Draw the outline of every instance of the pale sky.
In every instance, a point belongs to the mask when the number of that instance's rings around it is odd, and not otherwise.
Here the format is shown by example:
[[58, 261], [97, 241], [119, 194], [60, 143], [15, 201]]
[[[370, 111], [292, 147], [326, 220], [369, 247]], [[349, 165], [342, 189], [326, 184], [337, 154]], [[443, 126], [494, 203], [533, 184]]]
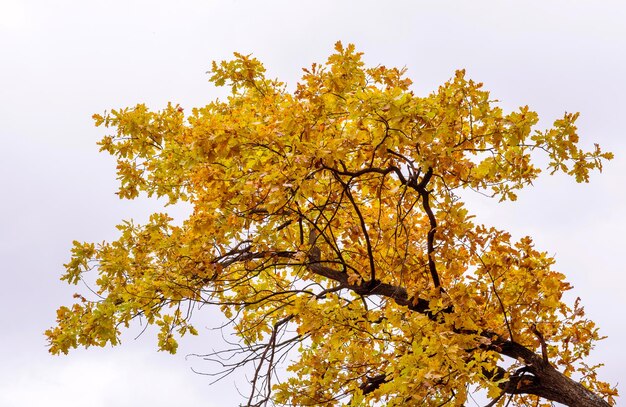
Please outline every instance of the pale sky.
[[[144, 102], [156, 110], [171, 101], [189, 109], [226, 94], [207, 83], [210, 61], [230, 58], [233, 51], [251, 53], [264, 62], [269, 74], [294, 85], [305, 66], [326, 60], [336, 41], [354, 42], [370, 65], [406, 66], [417, 94], [430, 92], [453, 75], [455, 69], [466, 68], [468, 77], [481, 81], [506, 110], [528, 104], [548, 124], [567, 111], [580, 111], [579, 127], [584, 146], [596, 142], [617, 155], [601, 175], [594, 175], [590, 184], [580, 185], [565, 177], [545, 177], [520, 195], [518, 202], [501, 205], [478, 197], [470, 203], [479, 221], [510, 231], [517, 237], [532, 235], [539, 248], [557, 256], [557, 266], [575, 287], [567, 297], [581, 297], [588, 314], [608, 337], [598, 345], [590, 360], [606, 363], [599, 376], [614, 385], [626, 378], [626, 356], [622, 345], [626, 338], [624, 253], [626, 222], [626, 147], [623, 124], [626, 112], [626, 3], [619, 1], [268, 1], [229, 0], [199, 1], [71, 1], [0, 0], [0, 171], [4, 194], [0, 202], [0, 365], [0, 407], [42, 406], [230, 406], [239, 403], [238, 388], [245, 392], [246, 380], [232, 377], [209, 387], [210, 378], [191, 373], [191, 367], [208, 371], [212, 366], [184, 355], [207, 352], [222, 345], [219, 333], [201, 329], [201, 336], [184, 342], [176, 356], [156, 352], [156, 339], [149, 332], [135, 340], [136, 329], [124, 337], [122, 347], [80, 350], [58, 358], [48, 355], [42, 331], [53, 325], [57, 306], [70, 303], [75, 288], [58, 281], [73, 240], [98, 241], [115, 239], [115, 225], [124, 219], [145, 220], [158, 203], [120, 201], [114, 193], [117, 187], [113, 159], [99, 152], [96, 143], [106, 132], [93, 127], [91, 114]], [[208, 311], [199, 326], [213, 327], [219, 320]]]

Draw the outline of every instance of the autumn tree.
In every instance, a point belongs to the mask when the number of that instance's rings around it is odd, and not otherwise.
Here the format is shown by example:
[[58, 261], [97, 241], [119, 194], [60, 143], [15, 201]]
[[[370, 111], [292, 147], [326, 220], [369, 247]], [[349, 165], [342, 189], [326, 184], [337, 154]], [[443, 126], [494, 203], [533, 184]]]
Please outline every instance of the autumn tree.
[[482, 388], [493, 401], [489, 405], [550, 405], [550, 400], [571, 406], [610, 406], [618, 392], [597, 378], [596, 368], [584, 360], [600, 336], [593, 322], [585, 318], [581, 303], [565, 304], [562, 294], [571, 287], [554, 267], [554, 259], [535, 247], [529, 236], [517, 241], [501, 229], [475, 224], [461, 197], [476, 192], [503, 201], [516, 199], [516, 193], [540, 175], [536, 158], [543, 156], [550, 173], [563, 172], [583, 183], [612, 156], [596, 146], [591, 152], [580, 149], [575, 121], [579, 115], [567, 113], [548, 130], [536, 130], [538, 115], [527, 107], [506, 114], [481, 86], [460, 72], [429, 96], [415, 96], [403, 70], [378, 66], [367, 69], [353, 46], [337, 45], [325, 65], [312, 64], [292, 93], [281, 82], [265, 78], [263, 65], [252, 57], [239, 54], [231, 61], [212, 64], [211, 82], [232, 88], [232, 96], [186, 113], [176, 104], [156, 113], [141, 105], [94, 116], [97, 125], [115, 129], [99, 143], [102, 150], [116, 156], [120, 198], [135, 199], [140, 193], [189, 203], [194, 211], [181, 225], [162, 213], [153, 214], [147, 224], [121, 223], [119, 240], [100, 244], [75, 242], [63, 279], [72, 285], [87, 280], [98, 297], [75, 295], [76, 304], [57, 310], [57, 326], [46, 332], [52, 354], [67, 353], [72, 347], [118, 345], [122, 328], [139, 318], [159, 327], [158, 349], [175, 353], [179, 336], [196, 333], [192, 311], [200, 305], [215, 305], [230, 321], [239, 341], [235, 348], [214, 352], [213, 357], [224, 357], [222, 374], [249, 364], [253, 372], [247, 405], [351, 405], [423, 406], [464, 405], [470, 393]]

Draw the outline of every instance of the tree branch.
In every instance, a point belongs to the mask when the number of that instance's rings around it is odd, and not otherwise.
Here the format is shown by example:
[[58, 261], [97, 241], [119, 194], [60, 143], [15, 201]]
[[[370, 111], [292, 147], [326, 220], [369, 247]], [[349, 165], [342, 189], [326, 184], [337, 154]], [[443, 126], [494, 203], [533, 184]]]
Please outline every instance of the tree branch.
[[[500, 386], [506, 394], [529, 394], [574, 407], [611, 407], [608, 403], [581, 385], [557, 370], [541, 356], [524, 346], [511, 340], [501, 338], [498, 334], [488, 331], [460, 331], [456, 333], [475, 334], [487, 338], [492, 342], [485, 348], [513, 359], [523, 361], [526, 367], [519, 371], [529, 375], [514, 375]], [[410, 310], [426, 316], [435, 323], [444, 323], [443, 319], [438, 318], [438, 313], [433, 313], [430, 309], [428, 300], [416, 297], [409, 297], [407, 290], [403, 287], [381, 282], [373, 287], [349, 283], [347, 274], [323, 265], [321, 261], [309, 264], [303, 264], [307, 269], [316, 274], [338, 282], [344, 288], [364, 296], [375, 295], [392, 299], [399, 305], [405, 306]], [[454, 307], [450, 306], [438, 312], [443, 313], [454, 313]]]

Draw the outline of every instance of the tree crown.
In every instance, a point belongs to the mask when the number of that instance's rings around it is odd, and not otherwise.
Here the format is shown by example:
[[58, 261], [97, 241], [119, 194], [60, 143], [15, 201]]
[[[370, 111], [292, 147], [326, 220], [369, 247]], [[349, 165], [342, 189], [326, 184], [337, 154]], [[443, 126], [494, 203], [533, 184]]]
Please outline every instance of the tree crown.
[[[99, 244], [75, 242], [63, 279], [75, 285], [89, 273], [97, 273], [93, 300], [76, 293], [76, 304], [58, 309], [58, 325], [46, 332], [52, 353], [67, 353], [72, 347], [118, 345], [121, 327], [139, 317], [160, 327], [158, 349], [175, 353], [178, 335], [195, 334], [191, 309], [200, 304], [215, 304], [232, 323], [240, 342], [231, 356], [245, 355], [226, 364], [225, 373], [249, 362], [254, 365], [248, 404], [334, 405], [371, 403], [437, 405], [462, 405], [472, 388], [484, 388], [502, 406], [509, 394], [519, 406], [535, 397], [569, 403], [546, 384], [553, 379], [581, 378], [583, 386], [612, 403], [617, 391], [596, 378], [595, 368], [583, 362], [600, 334], [579, 303], [564, 304], [561, 294], [571, 288], [562, 274], [553, 269], [554, 259], [535, 248], [529, 236], [515, 242], [507, 232], [474, 223], [459, 194], [466, 189], [508, 201], [540, 175], [535, 157], [547, 155], [549, 172], [562, 171], [582, 183], [612, 155], [596, 147], [590, 152], [579, 148], [575, 122], [579, 114], [565, 113], [549, 130], [535, 130], [538, 116], [526, 106], [506, 114], [479, 84], [467, 79], [463, 70], [429, 96], [415, 96], [404, 70], [382, 66], [366, 68], [354, 46], [338, 44], [326, 63], [308, 68], [292, 94], [281, 82], [265, 78], [263, 64], [250, 56], [236, 54], [233, 61], [213, 63], [210, 81], [233, 89], [230, 97], [193, 110], [188, 117], [177, 104], [154, 113], [142, 105], [93, 116], [97, 124], [116, 130], [99, 142], [101, 150], [116, 156], [120, 198], [135, 199], [141, 192], [191, 204], [194, 212], [178, 227], [167, 214], [153, 214], [146, 225], [122, 222], [118, 240]], [[286, 363], [291, 373], [280, 381], [273, 374], [277, 363]], [[287, 362], [288, 351], [298, 356]]]

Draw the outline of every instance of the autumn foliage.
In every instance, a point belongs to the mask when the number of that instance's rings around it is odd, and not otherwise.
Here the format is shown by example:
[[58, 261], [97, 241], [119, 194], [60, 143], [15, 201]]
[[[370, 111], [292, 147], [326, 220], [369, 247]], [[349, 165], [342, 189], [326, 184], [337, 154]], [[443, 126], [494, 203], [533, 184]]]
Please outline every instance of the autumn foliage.
[[[515, 200], [517, 191], [531, 184], [542, 172], [535, 163], [541, 156], [550, 173], [563, 172], [583, 183], [612, 156], [596, 147], [588, 152], [579, 148], [575, 114], [567, 113], [546, 130], [536, 130], [538, 115], [527, 107], [505, 113], [479, 83], [468, 80], [462, 70], [429, 96], [415, 96], [403, 70], [381, 66], [366, 68], [353, 46], [337, 45], [326, 63], [309, 67], [293, 93], [280, 81], [265, 78], [263, 64], [249, 56], [235, 54], [235, 60], [212, 64], [211, 82], [232, 88], [232, 96], [186, 113], [174, 104], [156, 113], [141, 105], [94, 116], [97, 124], [114, 130], [100, 141], [101, 150], [116, 156], [120, 198], [134, 199], [141, 193], [190, 203], [194, 212], [178, 227], [167, 214], [153, 214], [147, 224], [121, 223], [117, 241], [99, 244], [75, 242], [63, 279], [72, 284], [92, 280], [97, 299], [77, 294], [75, 305], [58, 309], [58, 325], [46, 332], [52, 354], [67, 353], [71, 348], [119, 344], [120, 331], [138, 318], [160, 327], [158, 349], [175, 353], [179, 336], [197, 333], [191, 311], [199, 305], [214, 304], [231, 322], [240, 342], [224, 370], [253, 365], [248, 405], [462, 405], [470, 393], [483, 388], [497, 405], [546, 405], [548, 399], [571, 405], [607, 406], [614, 403], [615, 389], [596, 378], [596, 367], [584, 363], [599, 334], [593, 322], [585, 318], [581, 303], [564, 304], [562, 294], [571, 288], [548, 254], [536, 248], [529, 236], [515, 241], [506, 231], [474, 223], [461, 197], [473, 191], [502, 200]], [[273, 374], [280, 363], [287, 367], [288, 374]]]

